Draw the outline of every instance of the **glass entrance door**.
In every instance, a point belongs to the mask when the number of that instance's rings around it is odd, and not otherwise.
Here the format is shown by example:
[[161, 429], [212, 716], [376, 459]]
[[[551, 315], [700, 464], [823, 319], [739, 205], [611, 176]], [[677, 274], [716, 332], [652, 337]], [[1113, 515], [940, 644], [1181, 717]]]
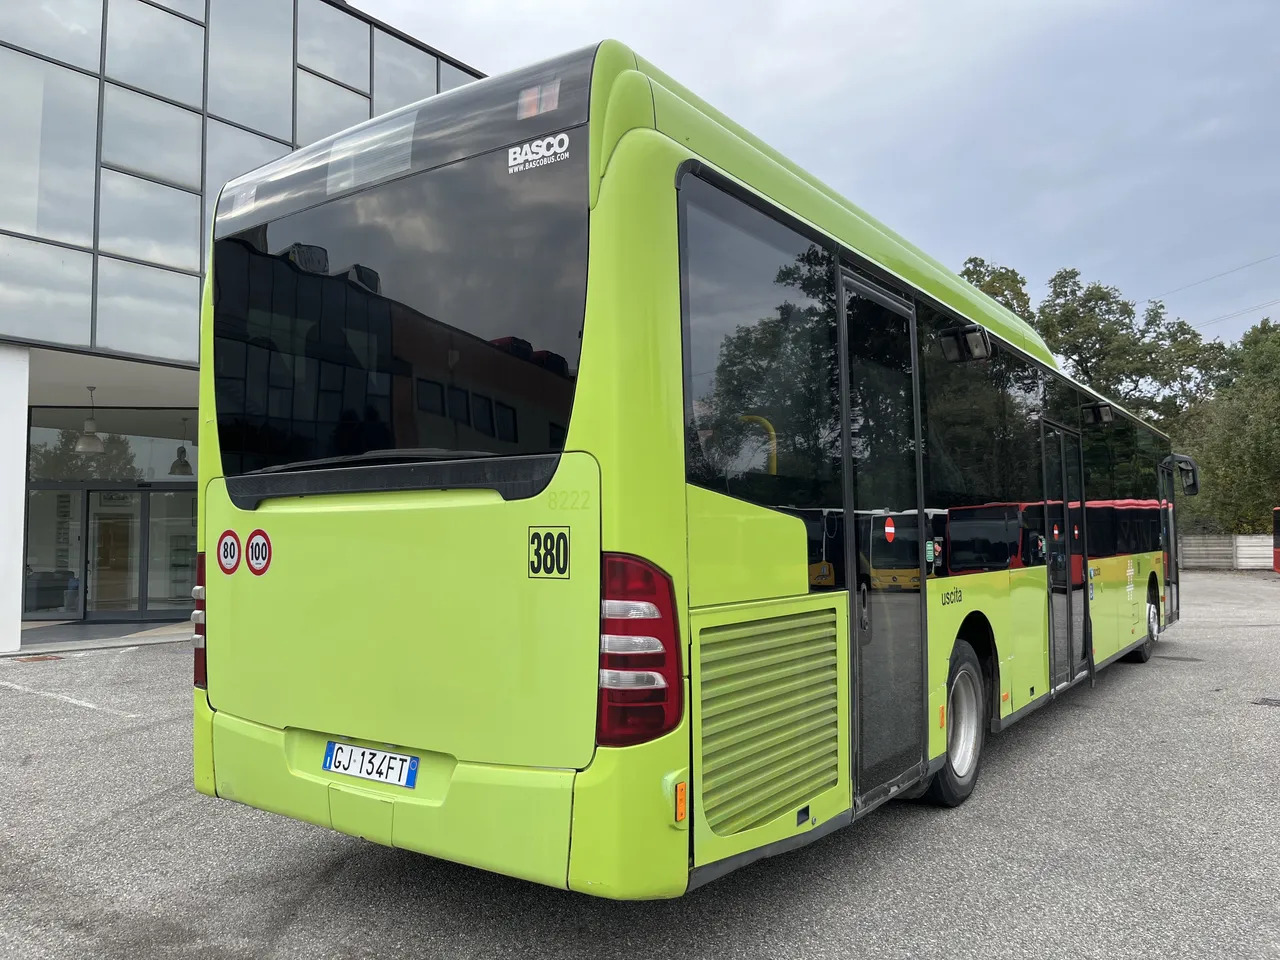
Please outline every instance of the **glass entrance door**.
[[1045, 421], [1043, 425], [1045, 520], [1045, 536], [1050, 598], [1050, 685], [1055, 691], [1070, 684], [1082, 669], [1088, 669], [1089, 655], [1085, 592], [1086, 564], [1084, 545], [1084, 498], [1080, 441], [1076, 433]]
[[137, 491], [114, 490], [110, 491], [89, 491], [88, 496], [88, 527], [85, 586], [85, 617], [115, 619], [141, 615], [142, 528], [143, 494]]
[[1166, 625], [1179, 620], [1179, 576], [1178, 545], [1174, 509], [1174, 476], [1171, 468], [1162, 464], [1159, 468], [1159, 481], [1161, 512], [1161, 539], [1163, 554], [1165, 581], [1165, 608], [1164, 613]]
[[850, 409], [850, 461], [845, 473], [852, 478], [852, 514], [855, 519], [849, 565], [856, 573], [853, 613], [855, 642], [856, 790], [859, 803], [868, 803], [896, 782], [918, 770], [924, 759], [923, 722], [925, 711], [925, 638], [922, 608], [923, 567], [914, 400], [914, 361], [911, 308], [859, 279], [845, 277], [845, 297]]
[[83, 511], [84, 495], [81, 489], [63, 490], [32, 490], [28, 491], [26, 559], [24, 579], [23, 618], [27, 620], [77, 619], [82, 616], [84, 549]]
[[196, 532], [196, 490], [152, 492], [148, 494], [147, 572], [144, 614], [149, 617], [173, 619], [188, 616], [193, 606], [191, 591], [195, 583]]

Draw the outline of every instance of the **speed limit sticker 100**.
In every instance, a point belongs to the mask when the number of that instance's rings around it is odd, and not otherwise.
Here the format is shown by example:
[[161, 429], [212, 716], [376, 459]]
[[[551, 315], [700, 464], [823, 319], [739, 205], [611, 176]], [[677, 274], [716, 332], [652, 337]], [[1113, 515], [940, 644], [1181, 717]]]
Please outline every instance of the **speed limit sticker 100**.
[[272, 547], [270, 539], [263, 529], [255, 529], [248, 537], [245, 544], [246, 563], [251, 573], [258, 576], [265, 574], [269, 568], [272, 557]]

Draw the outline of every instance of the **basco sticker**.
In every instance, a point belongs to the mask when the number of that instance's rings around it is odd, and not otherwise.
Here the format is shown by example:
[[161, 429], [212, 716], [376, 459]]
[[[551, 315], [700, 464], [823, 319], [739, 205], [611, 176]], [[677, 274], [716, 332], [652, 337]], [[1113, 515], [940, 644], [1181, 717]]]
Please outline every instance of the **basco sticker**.
[[241, 557], [241, 543], [235, 532], [227, 529], [220, 537], [218, 541], [216, 555], [218, 564], [223, 573], [229, 575], [234, 573], [238, 568]]
[[245, 544], [246, 562], [251, 572], [255, 575], [260, 576], [266, 573], [269, 568], [272, 557], [272, 549], [271, 542], [265, 531], [259, 528], [254, 530], [247, 539]]
[[884, 529], [886, 539], [889, 543], [893, 542], [895, 535], [895, 525], [892, 518], [886, 518]]

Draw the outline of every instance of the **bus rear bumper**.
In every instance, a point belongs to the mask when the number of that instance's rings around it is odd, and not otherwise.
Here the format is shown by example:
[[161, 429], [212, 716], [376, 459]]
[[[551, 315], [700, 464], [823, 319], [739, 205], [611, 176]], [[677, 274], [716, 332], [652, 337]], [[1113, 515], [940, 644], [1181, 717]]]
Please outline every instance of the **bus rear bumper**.
[[[328, 773], [321, 768], [327, 735], [308, 731], [276, 729], [220, 712], [211, 713], [212, 741], [209, 762], [217, 796], [377, 842], [560, 888], [566, 887], [575, 772], [460, 762], [440, 754], [423, 756], [415, 790]], [[422, 751], [405, 748], [402, 752], [422, 755]], [[197, 702], [197, 733], [200, 727], [200, 706]]]

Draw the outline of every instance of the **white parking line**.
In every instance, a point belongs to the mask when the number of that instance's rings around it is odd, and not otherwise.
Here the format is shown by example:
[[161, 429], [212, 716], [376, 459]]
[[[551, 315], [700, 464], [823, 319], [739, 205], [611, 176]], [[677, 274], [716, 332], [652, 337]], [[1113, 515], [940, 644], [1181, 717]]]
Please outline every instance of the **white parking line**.
[[57, 655], [64, 659], [70, 659], [99, 656], [104, 655], [117, 655], [136, 651], [141, 648], [137, 646], [103, 648], [85, 651], [61, 653]]
[[52, 692], [38, 690], [19, 684], [4, 681], [0, 681], [0, 686], [20, 692], [50, 698], [74, 705], [131, 719], [136, 719], [139, 715], [132, 714]]

